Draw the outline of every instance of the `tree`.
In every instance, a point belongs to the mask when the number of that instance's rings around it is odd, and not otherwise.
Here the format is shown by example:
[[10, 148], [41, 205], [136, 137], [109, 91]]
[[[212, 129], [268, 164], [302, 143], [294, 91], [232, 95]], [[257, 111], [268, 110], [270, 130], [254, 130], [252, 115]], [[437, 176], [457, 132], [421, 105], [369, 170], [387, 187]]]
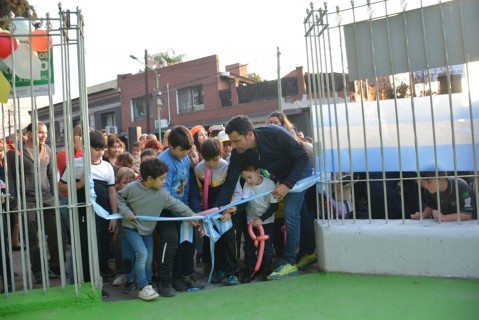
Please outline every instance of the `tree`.
[[409, 97], [411, 93], [410, 92], [410, 87], [406, 83], [402, 82], [401, 83], [396, 89], [396, 97], [398, 98], [402, 98]]
[[175, 54], [174, 50], [170, 49], [168, 51], [164, 52], [157, 53], [152, 55], [150, 55], [151, 59], [160, 66], [164, 66], [168, 65], [177, 64], [183, 62], [186, 57], [186, 55], [185, 54], [181, 54], [177, 55]]
[[[27, 0], [0, 0], [0, 18], [8, 18], [11, 11], [15, 14], [16, 17], [24, 16], [22, 17], [28, 17], [28, 10], [31, 9], [33, 13], [31, 18], [36, 18], [36, 14], [33, 6], [31, 6]], [[0, 28], [7, 29], [8, 23], [9, 23], [8, 19], [0, 21]]]
[[250, 73], [249, 75], [248, 73], [248, 78], [255, 81], [259, 82], [263, 82], [263, 80], [261, 76], [255, 73]]

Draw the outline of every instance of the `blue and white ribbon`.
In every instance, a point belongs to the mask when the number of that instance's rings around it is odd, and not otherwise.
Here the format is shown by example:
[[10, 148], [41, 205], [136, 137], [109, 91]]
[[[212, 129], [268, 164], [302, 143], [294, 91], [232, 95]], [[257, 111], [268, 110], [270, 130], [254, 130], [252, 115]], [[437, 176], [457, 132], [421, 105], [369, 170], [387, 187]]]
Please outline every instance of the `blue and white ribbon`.
[[[146, 216], [142, 215], [136, 215], [137, 220], [154, 221], [182, 221], [180, 229], [180, 243], [187, 241], [193, 243], [193, 226], [187, 221], [197, 221], [202, 220], [206, 236], [210, 237], [210, 246], [211, 250], [212, 266], [208, 281], [208, 284], [211, 280], [212, 272], [214, 269], [214, 252], [215, 244], [223, 234], [233, 227], [231, 219], [224, 221], [219, 220], [223, 211], [227, 209], [250, 201], [263, 196], [270, 194], [272, 190], [241, 199], [226, 205], [215, 211], [205, 216], [177, 217]], [[91, 202], [94, 210], [97, 215], [107, 220], [120, 219], [124, 218], [118, 213], [111, 214], [102, 207], [96, 201], [97, 197], [94, 188], [93, 180], [90, 174], [89, 181], [89, 189]], [[320, 181], [319, 175], [314, 175], [298, 181], [290, 192], [302, 192], [316, 183]]]

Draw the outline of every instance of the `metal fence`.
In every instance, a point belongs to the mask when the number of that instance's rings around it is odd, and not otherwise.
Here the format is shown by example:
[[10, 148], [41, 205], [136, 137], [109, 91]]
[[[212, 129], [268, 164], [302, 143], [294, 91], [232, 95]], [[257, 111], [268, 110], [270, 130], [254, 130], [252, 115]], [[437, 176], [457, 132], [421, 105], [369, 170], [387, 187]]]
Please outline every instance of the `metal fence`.
[[[479, 61], [479, 43], [477, 39], [479, 3], [472, 0], [442, 1], [352, 1], [345, 7], [329, 7], [327, 2], [317, 10], [312, 3], [304, 20], [309, 92], [311, 104], [311, 123], [314, 133], [316, 161], [315, 167], [321, 174], [321, 189], [318, 198], [321, 218], [330, 221], [350, 219], [409, 219], [411, 215], [420, 212], [419, 219], [423, 219], [424, 204], [428, 196], [425, 183], [430, 182], [438, 189], [445, 173], [451, 178], [450, 183], [455, 190], [463, 190], [463, 179], [470, 188], [469, 205], [473, 205], [479, 200], [477, 175], [479, 164], [478, 144], [479, 134], [479, 94], [474, 89], [478, 82]], [[452, 201], [458, 212], [462, 210], [463, 194], [457, 191]], [[446, 209], [438, 191], [436, 199], [439, 212]], [[342, 77], [342, 94], [335, 93], [339, 76]], [[439, 213], [437, 221], [445, 221], [445, 216]]]
[[[63, 98], [63, 132], [66, 143], [66, 166], [70, 177], [74, 177], [74, 158], [71, 93], [73, 85], [78, 85], [82, 132], [89, 132], [88, 103], [85, 80], [84, 29], [83, 17], [80, 11], [64, 10], [59, 3], [58, 18], [47, 14], [45, 18], [17, 17], [12, 14], [7, 18], [0, 18], [0, 24], [10, 32], [10, 51], [3, 61], [5, 65], [1, 69], [2, 86], [10, 86], [8, 101], [2, 101], [2, 118], [1, 129], [3, 167], [0, 218], [1, 268], [2, 282], [0, 288], [6, 295], [15, 291], [25, 291], [41, 288], [45, 291], [52, 286], [65, 286], [69, 283], [75, 284], [75, 293], [84, 283], [79, 234], [78, 209], [85, 208], [88, 217], [95, 217], [90, 204], [90, 193], [85, 193], [86, 202], [78, 203], [75, 185], [69, 184], [68, 196], [61, 202], [58, 187], [55, 128], [47, 128], [38, 121], [37, 100], [49, 105], [49, 123], [55, 123], [53, 96]], [[91, 286], [95, 291], [102, 286], [97, 257], [96, 237], [89, 237], [88, 245]], [[90, 152], [83, 152], [84, 176], [88, 180], [89, 172]], [[95, 234], [95, 219], [88, 219], [88, 234]], [[84, 150], [89, 150], [89, 134], [83, 134]], [[51, 142], [50, 148], [43, 146], [46, 129]], [[54, 70], [54, 62], [61, 62], [61, 70]], [[55, 83], [60, 84], [61, 92], [55, 92]], [[51, 269], [53, 264], [58, 265], [55, 270]], [[31, 122], [30, 127], [26, 131], [26, 125]]]

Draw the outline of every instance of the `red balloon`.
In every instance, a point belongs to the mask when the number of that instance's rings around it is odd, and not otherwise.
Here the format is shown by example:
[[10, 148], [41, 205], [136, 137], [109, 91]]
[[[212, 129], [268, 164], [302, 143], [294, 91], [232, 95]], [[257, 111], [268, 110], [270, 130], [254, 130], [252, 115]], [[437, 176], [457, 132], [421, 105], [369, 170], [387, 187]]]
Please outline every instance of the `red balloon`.
[[49, 50], [52, 45], [52, 38], [48, 36], [47, 35], [47, 30], [38, 29], [33, 31], [32, 30], [31, 44], [31, 48], [35, 51], [40, 52], [44, 52]]
[[[18, 42], [16, 38], [12, 36], [9, 32], [4, 31], [0, 31], [0, 58], [4, 59], [5, 58], [9, 56], [12, 52], [17, 49], [18, 45]], [[13, 39], [13, 51], [12, 49], [12, 37]]]

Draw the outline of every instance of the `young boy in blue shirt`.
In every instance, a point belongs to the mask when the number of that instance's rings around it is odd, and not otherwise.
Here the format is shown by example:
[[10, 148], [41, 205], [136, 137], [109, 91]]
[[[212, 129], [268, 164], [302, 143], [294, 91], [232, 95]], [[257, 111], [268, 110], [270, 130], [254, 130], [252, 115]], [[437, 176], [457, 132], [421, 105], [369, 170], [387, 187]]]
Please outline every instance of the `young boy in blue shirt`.
[[[188, 289], [184, 277], [192, 274], [194, 270], [194, 245], [185, 241], [179, 245], [179, 230], [180, 224], [176, 221], [163, 221], [158, 223], [157, 227], [160, 240], [159, 246], [161, 259], [158, 270], [160, 294], [166, 296], [175, 296], [176, 291], [185, 291]], [[168, 149], [161, 153], [158, 158], [166, 163], [169, 169], [164, 187], [167, 192], [173, 197], [184, 203], [185, 205], [189, 206], [189, 184], [190, 160], [188, 155], [194, 143], [190, 130], [183, 126], [175, 126], [170, 132], [168, 139]], [[176, 215], [174, 211], [169, 210], [165, 210], [161, 215], [167, 217]], [[182, 274], [185, 272], [189, 274]]]

